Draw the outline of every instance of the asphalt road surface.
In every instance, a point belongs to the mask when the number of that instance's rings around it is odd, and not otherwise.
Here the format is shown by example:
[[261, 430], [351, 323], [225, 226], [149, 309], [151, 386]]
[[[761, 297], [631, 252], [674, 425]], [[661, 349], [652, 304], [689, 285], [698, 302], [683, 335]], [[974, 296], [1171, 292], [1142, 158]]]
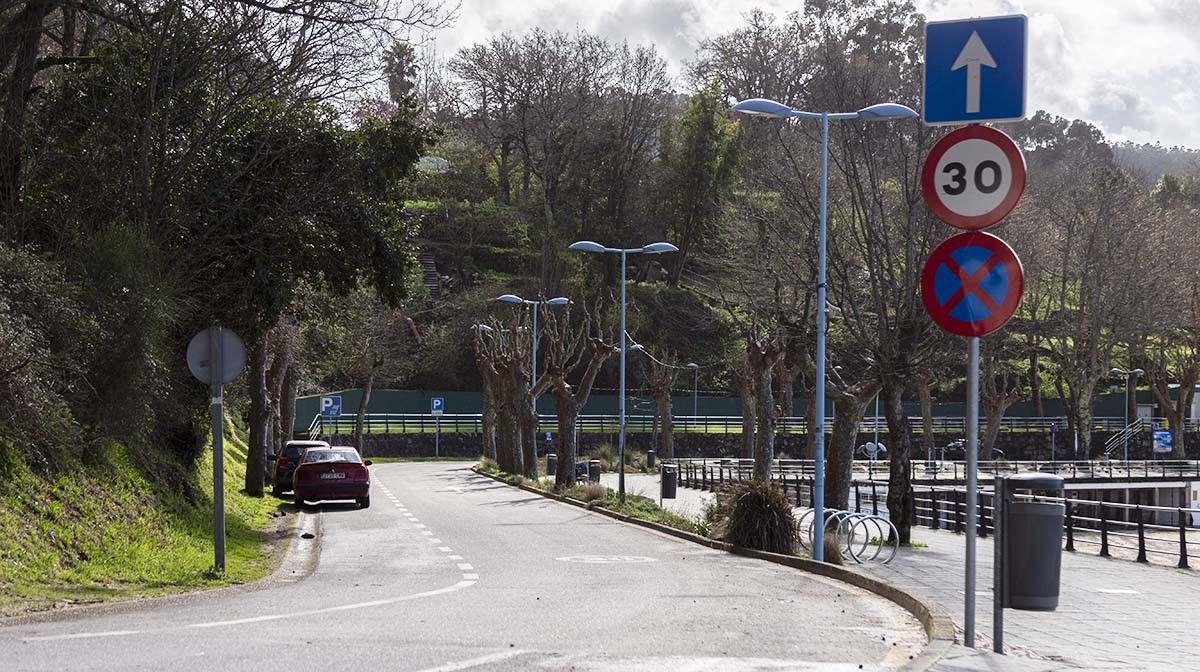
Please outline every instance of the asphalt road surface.
[[[373, 468], [372, 507], [366, 511], [336, 504], [306, 510], [300, 525], [321, 530], [316, 541], [297, 541], [277, 577], [248, 590], [206, 593], [0, 628], [0, 670], [284, 670], [288, 672], [344, 670], [723, 670], [890, 669], [908, 663], [926, 641], [917, 621], [894, 604], [854, 588], [773, 564], [716, 551], [545, 499], [476, 475], [463, 463], [382, 464]], [[320, 544], [316, 569], [306, 578], [292, 580], [289, 566], [304, 562], [305, 545]]]

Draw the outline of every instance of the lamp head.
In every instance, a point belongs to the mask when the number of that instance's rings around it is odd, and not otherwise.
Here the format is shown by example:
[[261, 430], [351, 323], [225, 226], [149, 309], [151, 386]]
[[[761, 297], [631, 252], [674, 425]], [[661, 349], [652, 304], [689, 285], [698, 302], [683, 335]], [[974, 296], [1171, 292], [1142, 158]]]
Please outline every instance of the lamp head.
[[655, 254], [673, 252], [677, 252], [678, 248], [673, 244], [666, 242], [657, 242], [644, 246], [641, 251], [643, 254]]
[[696, 370], [700, 368], [698, 364], [694, 362], [691, 362], [686, 365], [688, 369]]
[[471, 326], [471, 329], [483, 333], [489, 333], [493, 331], [493, 328], [487, 325], [483, 324], [476, 324]]
[[1142, 369], [1140, 368], [1136, 368], [1131, 371], [1135, 375], [1142, 375], [1146, 372]]
[[789, 118], [795, 116], [795, 110], [788, 106], [773, 100], [761, 98], [753, 98], [738, 102], [732, 107], [733, 111], [751, 115], [779, 118]]
[[644, 347], [640, 344], [634, 344], [628, 349], [630, 352], [637, 351], [644, 351]]
[[554, 306], [558, 306], [567, 305], [571, 303], [570, 299], [566, 297], [557, 297], [545, 301], [544, 303], [548, 305]]
[[602, 253], [607, 251], [606, 247], [593, 241], [584, 240], [573, 243], [569, 246], [568, 250], [598, 253]]
[[918, 113], [912, 109], [904, 105], [895, 103], [880, 103], [860, 109], [857, 113], [859, 119], [866, 121], [876, 121], [917, 117]]
[[1121, 368], [1117, 367], [1113, 367], [1109, 370], [1111, 374], [1120, 375], [1128, 375], [1129, 372]]
[[512, 294], [505, 294], [495, 298], [496, 302], [497, 301], [516, 304], [521, 304], [526, 303], [524, 299], [516, 295]]

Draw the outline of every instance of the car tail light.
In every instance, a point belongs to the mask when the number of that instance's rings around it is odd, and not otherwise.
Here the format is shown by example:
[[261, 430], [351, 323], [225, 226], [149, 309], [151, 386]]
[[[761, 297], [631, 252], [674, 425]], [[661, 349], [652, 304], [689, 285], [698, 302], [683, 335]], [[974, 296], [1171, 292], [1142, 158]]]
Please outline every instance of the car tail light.
[[364, 482], [368, 480], [369, 476], [368, 472], [365, 466], [358, 465], [348, 469], [348, 478], [358, 482]]
[[290, 463], [288, 459], [284, 456], [280, 456], [277, 461], [277, 467], [284, 467], [284, 468], [288, 467]]

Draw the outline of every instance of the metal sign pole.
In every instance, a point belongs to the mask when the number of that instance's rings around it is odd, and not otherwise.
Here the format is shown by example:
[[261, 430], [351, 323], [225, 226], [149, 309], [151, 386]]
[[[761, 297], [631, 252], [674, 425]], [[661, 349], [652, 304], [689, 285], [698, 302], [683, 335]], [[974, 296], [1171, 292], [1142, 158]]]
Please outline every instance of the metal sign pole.
[[966, 494], [964, 503], [966, 510], [965, 609], [964, 620], [964, 644], [968, 647], [975, 648], [976, 567], [977, 511], [978, 412], [979, 400], [979, 337], [968, 338], [969, 352], [967, 387], [967, 415]]
[[440, 415], [435, 415], [435, 457], [440, 457]]
[[224, 329], [218, 327], [210, 331], [210, 381], [213, 458], [213, 512], [215, 567], [217, 572], [224, 572], [226, 567], [225, 550], [225, 533], [223, 467], [223, 402], [221, 337]]
[[993, 480], [993, 582], [992, 586], [993, 598], [993, 651], [1003, 655], [1003, 615], [1005, 586], [1004, 579], [1006, 573], [1005, 550], [1007, 532], [1006, 477], [996, 475]]

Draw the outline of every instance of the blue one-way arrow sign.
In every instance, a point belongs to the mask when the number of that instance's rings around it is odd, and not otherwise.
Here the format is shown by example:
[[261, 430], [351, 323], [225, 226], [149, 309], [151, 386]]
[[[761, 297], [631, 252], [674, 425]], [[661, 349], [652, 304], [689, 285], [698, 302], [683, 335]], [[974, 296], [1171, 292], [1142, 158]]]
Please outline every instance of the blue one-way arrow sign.
[[1027, 66], [1027, 18], [1023, 15], [1004, 16], [928, 23], [926, 27], [926, 38], [923, 115], [925, 123], [930, 125], [1019, 120], [1025, 117]]

